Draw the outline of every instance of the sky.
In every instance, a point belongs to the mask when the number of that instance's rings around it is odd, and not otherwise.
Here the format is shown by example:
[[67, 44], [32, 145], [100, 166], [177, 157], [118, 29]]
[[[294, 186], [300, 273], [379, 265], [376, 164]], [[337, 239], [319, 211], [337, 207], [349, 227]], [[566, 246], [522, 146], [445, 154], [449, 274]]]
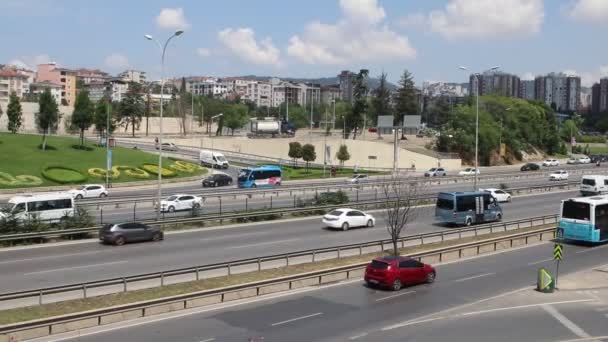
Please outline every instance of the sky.
[[335, 76], [342, 70], [369, 69], [371, 77], [386, 72], [390, 81], [397, 82], [405, 69], [412, 73], [417, 84], [427, 81], [468, 82], [468, 75], [457, 68], [462, 65], [474, 72], [481, 72], [497, 65], [502, 71], [516, 74], [525, 79], [550, 72], [564, 72], [581, 76], [583, 85], [589, 86], [603, 76], [608, 76], [608, 0], [317, 0], [299, 1], [269, 0], [175, 1], [0, 0], [0, 63], [22, 64], [34, 68], [37, 63], [53, 61], [66, 68], [97, 68], [115, 74], [128, 68], [147, 71], [151, 80], [160, 78], [161, 53], [158, 45], [143, 38], [148, 33], [163, 43], [179, 28], [186, 33], [171, 40], [166, 55], [166, 77], [202, 75], [217, 76], [255, 75], [310, 78]]

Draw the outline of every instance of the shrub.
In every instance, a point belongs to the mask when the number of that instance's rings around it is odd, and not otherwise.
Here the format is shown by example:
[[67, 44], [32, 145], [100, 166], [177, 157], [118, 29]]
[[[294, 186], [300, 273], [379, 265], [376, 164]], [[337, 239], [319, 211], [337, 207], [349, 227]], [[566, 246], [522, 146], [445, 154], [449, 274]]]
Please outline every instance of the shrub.
[[172, 164], [168, 167], [174, 170], [186, 173], [193, 173], [197, 171], [204, 170], [204, 168], [199, 165], [193, 163], [177, 160]]
[[[152, 174], [156, 175], [160, 174], [159, 173], [158, 165], [152, 164], [144, 164], [140, 167], [144, 170]], [[177, 175], [177, 173], [169, 169], [163, 168], [162, 167], [161, 173], [163, 177], [173, 177]]]
[[[78, 150], [91, 151], [95, 150], [94, 149], [93, 147], [82, 145], [71, 145], [71, 148]], [[48, 149], [48, 146], [47, 147]]]
[[43, 180], [38, 177], [30, 175], [24, 175], [12, 176], [11, 174], [0, 172], [0, 185], [11, 186], [34, 186], [42, 184]]
[[146, 179], [150, 177], [150, 174], [144, 170], [137, 168], [129, 166], [119, 165], [112, 167], [112, 171], [118, 172], [119, 176], [120, 175], [120, 171], [124, 171], [127, 175], [132, 177], [142, 179]]
[[84, 175], [78, 170], [63, 166], [46, 166], [42, 172], [42, 176], [48, 180], [61, 184], [73, 184], [82, 183], [87, 180], [87, 176]]
[[[52, 150], [57, 150], [57, 148], [51, 145], [48, 145], [47, 143], [46, 148], [47, 151]], [[41, 150], [42, 150], [42, 144], [40, 144], [36, 147]]]
[[[92, 168], [88, 169], [88, 174], [93, 177], [103, 179], [107, 178], [106, 177], [107, 170], [106, 169], [98, 168]], [[109, 178], [112, 179], [116, 179], [120, 176], [120, 172], [114, 169], [110, 170], [109, 171]]]

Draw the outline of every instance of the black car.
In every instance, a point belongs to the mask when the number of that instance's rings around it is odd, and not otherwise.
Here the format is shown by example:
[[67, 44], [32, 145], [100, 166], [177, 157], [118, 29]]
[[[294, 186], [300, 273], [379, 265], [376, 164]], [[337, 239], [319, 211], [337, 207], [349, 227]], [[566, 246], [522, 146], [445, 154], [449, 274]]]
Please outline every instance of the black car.
[[205, 187], [214, 187], [226, 185], [231, 185], [233, 181], [233, 179], [229, 176], [225, 174], [215, 174], [205, 178], [202, 182], [202, 186]]
[[99, 238], [102, 243], [108, 243], [120, 246], [128, 242], [147, 241], [159, 241], [164, 239], [164, 233], [158, 228], [149, 226], [145, 224], [136, 222], [127, 222], [129, 223], [107, 224], [102, 227], [99, 232]]
[[520, 171], [536, 171], [540, 169], [540, 167], [538, 164], [532, 163], [527, 163], [521, 167]]

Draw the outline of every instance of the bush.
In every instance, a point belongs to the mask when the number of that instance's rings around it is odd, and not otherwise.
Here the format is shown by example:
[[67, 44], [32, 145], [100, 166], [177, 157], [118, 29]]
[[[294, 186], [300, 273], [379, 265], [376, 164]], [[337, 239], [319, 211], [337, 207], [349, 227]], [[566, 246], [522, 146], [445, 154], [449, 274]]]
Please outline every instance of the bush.
[[85, 182], [87, 180], [87, 176], [84, 175], [78, 170], [63, 166], [47, 166], [42, 172], [42, 176], [48, 180], [61, 184], [76, 184]]
[[[106, 177], [107, 170], [106, 169], [98, 168], [92, 168], [88, 169], [88, 174], [93, 177], [103, 179], [107, 178]], [[109, 171], [109, 178], [115, 180], [113, 179], [117, 179], [120, 175], [120, 171], [114, 169], [110, 170]]]
[[84, 145], [71, 145], [72, 148], [78, 150], [89, 151], [93, 151], [94, 149], [94, 147], [92, 147]]
[[[51, 145], [47, 144], [46, 147], [47, 152], [49, 150], [57, 150], [57, 148]], [[44, 148], [42, 148], [42, 144], [40, 144], [36, 147], [41, 150]]]
[[581, 135], [577, 140], [577, 142], [582, 143], [606, 143], [606, 138], [603, 136], [599, 136]]
[[334, 205], [341, 204], [349, 202], [349, 198], [347, 194], [343, 191], [339, 191], [335, 192], [325, 192], [315, 195], [314, 205]]
[[204, 168], [199, 165], [193, 163], [177, 160], [172, 164], [168, 167], [176, 171], [187, 173], [193, 173], [197, 171], [204, 170]]
[[146, 179], [150, 177], [150, 174], [144, 170], [137, 168], [129, 166], [119, 165], [112, 167], [112, 172], [118, 172], [119, 176], [120, 175], [120, 171], [124, 171], [127, 175], [132, 177], [142, 179]]
[[34, 186], [42, 184], [43, 180], [38, 177], [30, 175], [24, 175], [12, 176], [11, 174], [0, 172], [0, 185], [11, 186]]
[[[158, 165], [152, 164], [144, 164], [140, 167], [144, 170], [152, 174], [156, 175], [160, 174], [159, 173]], [[177, 173], [169, 169], [163, 168], [162, 167], [161, 173], [163, 177], [173, 177], [177, 175]]]

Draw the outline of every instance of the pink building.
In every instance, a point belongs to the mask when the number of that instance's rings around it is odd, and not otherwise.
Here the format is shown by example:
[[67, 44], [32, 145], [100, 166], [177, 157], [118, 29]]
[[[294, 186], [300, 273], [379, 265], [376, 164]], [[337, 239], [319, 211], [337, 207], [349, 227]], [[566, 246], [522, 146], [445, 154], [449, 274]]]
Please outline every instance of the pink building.
[[74, 104], [76, 96], [76, 73], [71, 70], [57, 67], [56, 63], [39, 64], [38, 66], [36, 82], [40, 83], [41, 82], [47, 81], [52, 83], [61, 85], [62, 89], [61, 96], [61, 104], [71, 106]]

